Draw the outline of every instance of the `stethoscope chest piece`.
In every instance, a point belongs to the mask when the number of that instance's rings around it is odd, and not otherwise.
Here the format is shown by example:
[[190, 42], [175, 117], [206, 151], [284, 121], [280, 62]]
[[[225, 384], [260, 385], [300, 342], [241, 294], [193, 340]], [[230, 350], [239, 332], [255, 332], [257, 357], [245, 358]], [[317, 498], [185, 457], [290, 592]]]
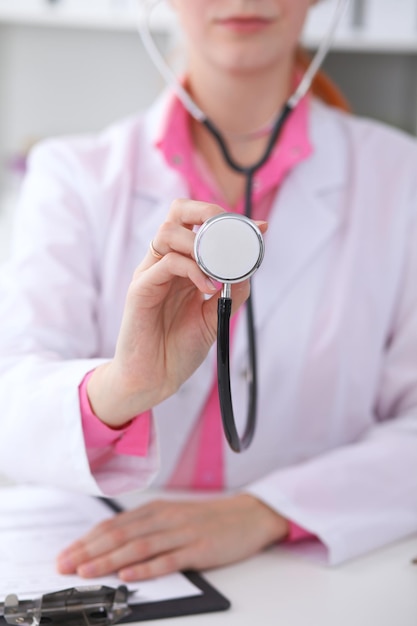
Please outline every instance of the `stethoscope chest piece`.
[[236, 283], [248, 279], [259, 267], [264, 257], [264, 244], [262, 233], [253, 221], [242, 215], [231, 213], [224, 213], [207, 220], [201, 227], [196, 235], [194, 249], [196, 262], [205, 274], [217, 281], [224, 283]]
[[254, 222], [247, 217], [232, 213], [224, 213], [207, 220], [200, 228], [196, 235], [194, 249], [196, 262], [204, 273], [213, 279], [224, 284], [218, 302], [217, 361], [219, 399], [224, 431], [230, 447], [236, 452], [241, 452], [250, 445], [255, 431], [256, 417], [256, 370], [254, 336], [252, 310], [248, 299], [248, 312], [250, 319], [249, 349], [251, 368], [248, 415], [246, 426], [243, 436], [238, 433], [233, 412], [230, 381], [230, 319], [232, 307], [232, 283], [238, 283], [251, 277], [261, 264], [264, 254], [264, 243], [261, 231]]

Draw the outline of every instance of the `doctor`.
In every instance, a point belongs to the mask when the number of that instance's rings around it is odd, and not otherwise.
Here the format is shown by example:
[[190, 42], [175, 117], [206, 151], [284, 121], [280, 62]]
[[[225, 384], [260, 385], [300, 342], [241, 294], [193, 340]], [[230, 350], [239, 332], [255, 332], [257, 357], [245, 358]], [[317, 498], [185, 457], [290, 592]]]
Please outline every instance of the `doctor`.
[[[216, 289], [193, 261], [193, 228], [224, 210], [242, 212], [243, 179], [229, 170], [207, 129], [191, 119], [173, 93], [166, 93], [146, 114], [117, 123], [99, 135], [47, 141], [33, 151], [19, 207], [12, 257], [2, 276], [0, 301], [1, 335], [0, 387], [1, 415], [0, 470], [18, 481], [36, 481], [108, 496], [152, 485], [183, 489], [224, 490], [225, 494], [195, 503], [156, 502], [116, 517], [60, 554], [58, 569], [91, 577], [116, 570], [124, 580], [141, 579], [184, 568], [207, 568], [240, 560], [274, 542], [312, 535], [326, 546], [330, 563], [339, 563], [417, 531], [417, 148], [414, 140], [374, 122], [357, 119], [308, 94], [289, 118], [273, 155], [255, 177], [254, 218], [265, 233], [266, 257], [253, 282], [259, 374], [258, 426], [252, 446], [241, 456], [229, 450], [221, 433], [215, 376]], [[296, 50], [310, 0], [172, 0], [183, 26], [188, 58], [186, 86], [199, 105], [226, 135], [233, 155], [243, 163], [255, 162], [265, 147], [267, 132], [259, 132], [285, 102], [300, 74]], [[231, 372], [236, 418], [246, 419], [247, 347], [244, 313], [239, 310], [234, 318]], [[232, 288], [236, 310], [249, 295], [247, 283]]]

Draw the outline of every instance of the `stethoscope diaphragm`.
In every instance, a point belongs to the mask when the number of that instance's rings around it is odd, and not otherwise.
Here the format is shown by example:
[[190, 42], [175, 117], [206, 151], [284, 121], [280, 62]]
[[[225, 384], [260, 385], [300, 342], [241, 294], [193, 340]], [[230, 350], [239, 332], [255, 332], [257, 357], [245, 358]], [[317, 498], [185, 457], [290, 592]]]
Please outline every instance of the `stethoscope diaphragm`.
[[211, 278], [222, 283], [236, 283], [250, 278], [260, 266], [264, 256], [264, 243], [262, 234], [257, 225], [250, 219], [242, 215], [231, 213], [223, 213], [209, 219], [201, 226], [196, 235], [194, 247], [195, 259], [202, 271]]

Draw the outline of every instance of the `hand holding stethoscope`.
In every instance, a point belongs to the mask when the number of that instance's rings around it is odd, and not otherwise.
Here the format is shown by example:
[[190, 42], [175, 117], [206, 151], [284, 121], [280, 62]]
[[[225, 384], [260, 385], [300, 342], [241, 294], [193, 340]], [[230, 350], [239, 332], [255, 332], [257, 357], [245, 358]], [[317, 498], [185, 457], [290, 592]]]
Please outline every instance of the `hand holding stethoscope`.
[[[245, 432], [242, 437], [238, 434], [233, 417], [233, 410], [230, 383], [230, 362], [229, 339], [230, 319], [232, 311], [232, 285], [249, 280], [259, 267], [264, 257], [264, 243], [262, 233], [256, 223], [244, 216], [231, 213], [221, 213], [205, 220], [196, 234], [193, 247], [193, 254], [199, 268], [210, 278], [223, 284], [222, 292], [217, 304], [217, 353], [219, 398], [224, 430], [229, 444], [233, 450], [238, 451], [247, 447], [254, 436], [255, 423], [254, 419], [248, 419]], [[256, 379], [249, 380], [251, 402], [248, 415], [254, 415]], [[155, 260], [161, 260], [165, 255], [160, 252], [155, 243], [151, 240], [150, 251]], [[252, 371], [256, 374], [254, 346], [254, 337], [249, 337], [250, 342]]]
[[[196, 235], [195, 230], [216, 217], [225, 215], [224, 210], [213, 204], [182, 199], [173, 202], [164, 221], [154, 235], [153, 244], [135, 271], [128, 289], [114, 356], [110, 362], [95, 369], [89, 383], [89, 397], [96, 414], [108, 425], [118, 428], [137, 415], [142, 414], [162, 402], [176, 392], [186, 382], [205, 359], [216, 338], [217, 326], [217, 293], [220, 286], [195, 263], [194, 250]], [[249, 293], [249, 280], [229, 285], [234, 311], [247, 300]], [[266, 230], [266, 223], [258, 225], [260, 232]]]

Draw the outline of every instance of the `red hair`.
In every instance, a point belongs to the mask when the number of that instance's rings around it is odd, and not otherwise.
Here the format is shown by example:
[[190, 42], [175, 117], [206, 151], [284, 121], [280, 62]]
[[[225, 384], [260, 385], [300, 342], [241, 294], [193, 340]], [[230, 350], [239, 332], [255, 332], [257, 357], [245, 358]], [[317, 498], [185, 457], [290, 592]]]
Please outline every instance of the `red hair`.
[[[311, 89], [312, 93], [325, 103], [347, 112], [351, 112], [351, 108], [347, 100], [341, 91], [329, 77], [323, 71], [319, 71], [314, 78]], [[301, 69], [305, 71], [309, 65], [311, 61], [309, 54], [301, 49], [297, 49], [296, 62]]]

